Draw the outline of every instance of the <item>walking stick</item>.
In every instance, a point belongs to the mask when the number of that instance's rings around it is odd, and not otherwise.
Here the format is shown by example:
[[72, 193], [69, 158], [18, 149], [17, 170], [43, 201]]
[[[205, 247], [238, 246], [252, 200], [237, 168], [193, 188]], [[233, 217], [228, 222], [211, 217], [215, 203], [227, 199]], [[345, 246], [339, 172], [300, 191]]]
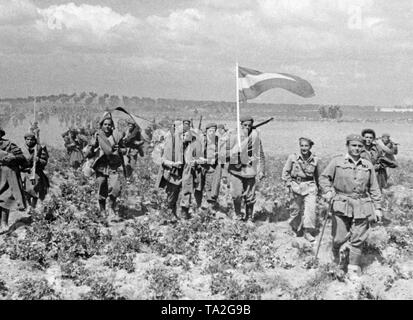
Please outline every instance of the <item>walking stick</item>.
[[324, 232], [325, 232], [325, 228], [329, 217], [329, 213], [331, 212], [332, 205], [332, 201], [330, 201], [327, 213], [326, 214], [323, 224], [322, 230], [320, 236], [314, 260], [317, 261], [317, 259], [318, 255], [322, 240]]

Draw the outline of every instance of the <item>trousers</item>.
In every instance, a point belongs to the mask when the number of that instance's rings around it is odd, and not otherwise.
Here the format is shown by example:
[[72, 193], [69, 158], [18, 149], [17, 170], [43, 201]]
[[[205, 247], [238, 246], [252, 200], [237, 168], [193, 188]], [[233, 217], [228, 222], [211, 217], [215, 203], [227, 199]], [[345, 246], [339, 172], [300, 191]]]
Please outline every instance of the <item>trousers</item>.
[[368, 235], [368, 230], [369, 226], [368, 219], [354, 219], [351, 217], [345, 216], [343, 215], [333, 214], [332, 219], [332, 229], [333, 247], [333, 251], [338, 251], [343, 244], [347, 241], [349, 241], [350, 247], [349, 264], [356, 265], [360, 265], [362, 246], [367, 239]]

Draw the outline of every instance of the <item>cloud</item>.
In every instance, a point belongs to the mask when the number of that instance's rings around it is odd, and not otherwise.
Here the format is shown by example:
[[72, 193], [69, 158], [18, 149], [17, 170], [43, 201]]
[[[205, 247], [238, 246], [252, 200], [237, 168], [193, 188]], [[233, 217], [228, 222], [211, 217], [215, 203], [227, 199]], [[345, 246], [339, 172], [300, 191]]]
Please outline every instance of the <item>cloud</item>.
[[95, 6], [84, 4], [78, 6], [73, 3], [58, 5], [53, 5], [45, 9], [39, 9], [39, 13], [41, 14], [43, 23], [45, 23], [50, 30], [65, 30], [69, 31], [74, 30], [84, 33], [90, 33], [98, 37], [103, 37], [119, 26], [124, 25], [132, 27], [136, 26], [138, 22], [137, 18], [129, 14], [122, 15], [114, 11], [109, 7]]
[[0, 26], [11, 25], [18, 26], [32, 23], [38, 16], [38, 10], [32, 2], [24, 0], [0, 0]]

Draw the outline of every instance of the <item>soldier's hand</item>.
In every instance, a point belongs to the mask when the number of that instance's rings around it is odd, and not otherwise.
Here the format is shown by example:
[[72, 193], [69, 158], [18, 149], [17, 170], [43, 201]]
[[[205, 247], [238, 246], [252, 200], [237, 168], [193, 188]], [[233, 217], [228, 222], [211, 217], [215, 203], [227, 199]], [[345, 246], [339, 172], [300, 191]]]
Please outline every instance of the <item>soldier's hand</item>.
[[226, 176], [223, 176], [222, 178], [222, 182], [226, 185], [228, 185], [228, 180]]
[[383, 215], [381, 210], [376, 209], [375, 212], [376, 222], [378, 222], [378, 223], [382, 221]]

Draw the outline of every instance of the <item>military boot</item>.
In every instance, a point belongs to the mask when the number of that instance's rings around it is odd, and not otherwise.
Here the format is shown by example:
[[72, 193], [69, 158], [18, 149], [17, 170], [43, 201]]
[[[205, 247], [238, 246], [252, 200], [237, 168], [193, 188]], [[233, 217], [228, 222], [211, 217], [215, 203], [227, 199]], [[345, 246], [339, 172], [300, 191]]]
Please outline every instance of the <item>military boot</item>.
[[347, 274], [349, 282], [355, 284], [359, 283], [361, 274], [361, 270], [360, 266], [356, 265], [349, 264], [347, 267]]
[[242, 220], [241, 205], [241, 200], [234, 200], [235, 219], [236, 220]]
[[187, 207], [183, 207], [182, 205], [181, 210], [181, 211], [185, 219], [190, 219], [191, 217], [190, 213], [189, 212], [189, 208]]
[[0, 209], [1, 211], [0, 229], [0, 231], [1, 233], [6, 232], [9, 228], [8, 222], [9, 218], [9, 211], [6, 209]]
[[340, 264], [340, 255], [339, 248], [337, 248], [333, 247], [332, 251], [333, 255], [333, 262], [338, 265]]
[[116, 199], [112, 197], [109, 197], [109, 201], [108, 202], [109, 206], [108, 211], [108, 220], [113, 221], [116, 217], [115, 213], [116, 205]]
[[106, 200], [102, 199], [98, 201], [99, 203], [99, 209], [100, 213], [102, 216], [106, 216]]
[[253, 214], [254, 206], [253, 204], [248, 204], [247, 206], [246, 204], [246, 209], [244, 219], [242, 220], [249, 222], [253, 222], [254, 220]]

